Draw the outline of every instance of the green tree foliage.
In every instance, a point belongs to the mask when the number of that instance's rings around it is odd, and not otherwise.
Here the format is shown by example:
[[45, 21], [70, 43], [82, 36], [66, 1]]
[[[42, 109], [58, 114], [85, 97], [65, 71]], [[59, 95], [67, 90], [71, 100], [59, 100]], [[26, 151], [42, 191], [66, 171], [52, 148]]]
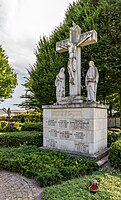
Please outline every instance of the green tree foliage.
[[[68, 75], [67, 71], [68, 53], [58, 54], [55, 49], [56, 42], [65, 39], [69, 38], [69, 29], [72, 25], [72, 20], [81, 27], [81, 33], [94, 29], [98, 32], [98, 41], [96, 44], [87, 46], [82, 48], [82, 86], [85, 85], [84, 81], [86, 73], [88, 69], [88, 64], [90, 60], [94, 60], [95, 64], [99, 71], [100, 76], [100, 80], [98, 86], [98, 100], [102, 102], [106, 102], [106, 98], [114, 93], [120, 96], [121, 94], [121, 72], [120, 74], [121, 66], [121, 61], [120, 57], [121, 53], [121, 32], [120, 34], [121, 26], [121, 22], [120, 18], [121, 14], [121, 0], [102, 0], [98, 1], [92, 0], [78, 0], [76, 3], [70, 4], [66, 12], [64, 22], [60, 26], [55, 29], [49, 38], [44, 37], [40, 39], [36, 52], [36, 63], [31, 67], [30, 76], [27, 87], [32, 93], [34, 99], [38, 102], [37, 107], [38, 105], [41, 109], [41, 105], [46, 104], [51, 104], [55, 102], [55, 86], [54, 84], [55, 78], [61, 67], [65, 67], [66, 71], [66, 90], [68, 95]], [[84, 86], [81, 94], [86, 95]], [[110, 103], [109, 97], [108, 102]]]
[[0, 102], [4, 101], [6, 98], [10, 98], [17, 84], [17, 77], [16, 73], [14, 73], [13, 69], [9, 66], [8, 62], [8, 58], [5, 53], [5, 52], [0, 45]]
[[62, 63], [68, 62], [67, 61], [67, 54], [66, 56], [65, 54], [66, 58], [62, 55], [57, 54], [55, 50], [55, 44], [51, 43], [51, 40], [45, 37], [44, 37], [40, 39], [36, 52], [35, 51], [36, 57], [36, 63], [32, 66], [31, 67], [29, 71], [28, 69], [29, 77], [29, 78], [24, 85], [26, 89], [26, 94], [21, 97], [27, 99], [21, 104], [19, 105], [22, 107], [38, 109], [38, 108], [41, 109], [41, 105], [47, 104], [51, 104], [56, 101], [55, 96], [55, 77], [59, 70], [63, 65]]
[[[26, 92], [25, 95], [23, 95], [19, 96], [25, 100], [25, 102], [24, 100], [21, 104], [17, 104], [18, 106], [26, 109], [33, 109], [37, 111], [41, 110], [39, 109], [39, 105], [37, 100], [35, 100], [34, 95], [34, 93], [32, 91], [31, 82], [31, 78], [26, 78], [25, 83], [22, 85], [26, 88]], [[31, 73], [32, 73], [32, 68], [30, 73], [29, 69], [28, 72], [29, 76], [30, 74]]]

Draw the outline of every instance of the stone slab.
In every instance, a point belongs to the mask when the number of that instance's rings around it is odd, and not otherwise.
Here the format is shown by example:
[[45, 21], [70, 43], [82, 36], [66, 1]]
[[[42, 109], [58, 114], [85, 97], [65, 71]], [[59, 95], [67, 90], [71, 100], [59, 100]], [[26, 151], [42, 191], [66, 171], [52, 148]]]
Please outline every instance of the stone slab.
[[[96, 102], [89, 103], [85, 101], [86, 102], [80, 103], [75, 103], [75, 104], [71, 102], [70, 104], [66, 103], [65, 105], [58, 104], [50, 105], [43, 105], [42, 108], [45, 109], [50, 109], [48, 108], [52, 109], [56, 108], [59, 109], [63, 108], [61, 109], [66, 108], [96, 108], [107, 109], [110, 107], [108, 105], [104, 105]], [[76, 99], [78, 96], [77, 97], [74, 96]]]
[[108, 162], [108, 155], [104, 157], [96, 162], [97, 163], [99, 167], [101, 167]]

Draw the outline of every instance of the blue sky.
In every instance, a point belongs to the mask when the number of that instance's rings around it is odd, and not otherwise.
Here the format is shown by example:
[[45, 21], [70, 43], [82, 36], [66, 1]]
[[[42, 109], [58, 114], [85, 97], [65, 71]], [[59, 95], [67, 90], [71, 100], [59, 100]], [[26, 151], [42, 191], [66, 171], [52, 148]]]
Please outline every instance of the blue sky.
[[44, 35], [49, 36], [54, 29], [63, 21], [69, 3], [76, 1], [77, 0], [20, 0], [0, 0], [0, 43], [5, 51], [9, 58], [9, 62], [10, 66], [14, 69], [17, 74], [18, 78], [18, 85], [14, 91], [13, 98], [5, 100], [4, 102], [0, 104], [0, 108], [6, 108], [10, 107], [12, 109], [21, 109], [16, 106], [12, 105], [23, 101], [18, 97], [24, 93], [24, 87], [20, 84], [24, 83], [24, 77], [27, 77], [27, 68], [34, 63], [35, 59], [34, 52], [38, 43], [40, 36]]

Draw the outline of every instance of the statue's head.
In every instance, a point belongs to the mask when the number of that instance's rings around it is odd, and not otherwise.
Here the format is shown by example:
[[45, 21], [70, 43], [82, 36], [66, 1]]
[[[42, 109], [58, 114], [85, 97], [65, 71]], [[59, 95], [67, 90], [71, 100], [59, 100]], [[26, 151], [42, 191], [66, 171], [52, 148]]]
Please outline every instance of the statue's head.
[[93, 61], [90, 61], [89, 64], [90, 67], [95, 67], [95, 66]]
[[60, 70], [60, 72], [65, 72], [65, 68], [63, 66]]
[[76, 27], [76, 24], [73, 20], [72, 22], [72, 26], [75, 27]]

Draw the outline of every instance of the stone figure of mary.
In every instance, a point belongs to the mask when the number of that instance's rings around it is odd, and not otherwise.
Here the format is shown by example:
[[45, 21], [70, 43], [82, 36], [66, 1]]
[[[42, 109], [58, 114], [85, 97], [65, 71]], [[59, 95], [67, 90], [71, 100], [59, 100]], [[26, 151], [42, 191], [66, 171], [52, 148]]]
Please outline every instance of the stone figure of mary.
[[64, 74], [65, 70], [64, 68], [61, 68], [59, 73], [57, 74], [55, 82], [56, 90], [56, 96], [57, 102], [60, 102], [62, 97], [65, 97], [65, 72]]
[[97, 86], [99, 78], [99, 74], [97, 68], [95, 66], [93, 61], [90, 61], [89, 64], [89, 68], [86, 75], [85, 79], [85, 83], [87, 92], [87, 99], [91, 102], [96, 102], [96, 100]]

